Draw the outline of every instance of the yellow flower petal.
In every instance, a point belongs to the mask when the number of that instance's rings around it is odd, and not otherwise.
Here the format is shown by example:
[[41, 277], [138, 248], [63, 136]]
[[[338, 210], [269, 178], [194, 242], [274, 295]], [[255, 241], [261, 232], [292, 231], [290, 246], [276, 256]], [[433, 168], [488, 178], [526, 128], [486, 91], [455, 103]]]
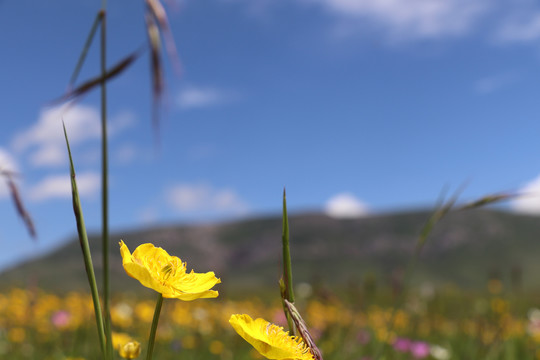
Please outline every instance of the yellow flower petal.
[[300, 337], [291, 336], [280, 327], [260, 318], [254, 320], [247, 314], [238, 315], [232, 315], [229, 321], [231, 325], [239, 335], [249, 343], [262, 355], [269, 359], [276, 360], [312, 360], [313, 356], [305, 343]]
[[215, 285], [222, 281], [215, 276], [214, 272], [200, 273], [186, 273], [186, 265], [177, 257], [169, 255], [166, 251], [149, 243], [140, 245], [132, 254], [123, 241], [120, 241], [120, 251], [123, 261], [123, 266], [128, 275], [138, 280], [144, 286], [152, 289], [160, 293], [166, 298], [175, 298], [187, 301], [194, 300], [200, 298], [213, 298], [218, 296], [218, 292], [210, 289]]

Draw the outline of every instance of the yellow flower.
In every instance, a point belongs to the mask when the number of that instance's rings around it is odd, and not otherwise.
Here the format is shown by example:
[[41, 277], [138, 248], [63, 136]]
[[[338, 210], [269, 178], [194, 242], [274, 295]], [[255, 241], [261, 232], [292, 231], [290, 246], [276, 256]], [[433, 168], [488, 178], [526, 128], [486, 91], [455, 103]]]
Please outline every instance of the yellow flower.
[[171, 256], [164, 250], [149, 243], [141, 245], [131, 254], [124, 242], [120, 240], [120, 250], [123, 260], [123, 266], [128, 275], [140, 281], [143, 286], [150, 288], [160, 293], [166, 298], [175, 298], [187, 301], [194, 300], [200, 298], [214, 298], [218, 296], [218, 292], [214, 290], [210, 290], [213, 286], [221, 282], [220, 278], [216, 278], [214, 272], [200, 273], [186, 272], [186, 264], [181, 261], [178, 257]]
[[278, 360], [312, 360], [313, 356], [308, 347], [300, 337], [291, 336], [280, 327], [260, 318], [254, 320], [248, 315], [245, 314], [241, 315], [237, 314], [230, 317], [229, 322], [236, 332], [249, 343], [262, 355], [269, 359]]
[[134, 359], [139, 356], [141, 350], [140, 343], [132, 339], [130, 335], [123, 333], [112, 332], [112, 340], [113, 346], [119, 353], [122, 358], [129, 359]]
[[134, 359], [138, 357], [140, 355], [141, 349], [140, 343], [136, 341], [130, 341], [124, 345], [119, 349], [119, 353], [122, 358], [129, 359]]

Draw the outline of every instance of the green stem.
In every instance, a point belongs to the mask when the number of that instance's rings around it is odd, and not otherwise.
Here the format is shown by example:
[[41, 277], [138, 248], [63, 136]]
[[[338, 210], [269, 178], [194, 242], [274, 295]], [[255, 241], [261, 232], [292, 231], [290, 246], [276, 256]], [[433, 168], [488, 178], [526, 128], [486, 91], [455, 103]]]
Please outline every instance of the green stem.
[[78, 233], [87, 275], [92, 297], [98, 331], [98, 335], [103, 356], [107, 355], [106, 354], [105, 346], [106, 340], [103, 324], [103, 319], [94, 271], [88, 242], [88, 238], [85, 225], [76, 182], [75, 177], [75, 172], [71, 153], [66, 130], [64, 124], [64, 133], [69, 157], [73, 207], [76, 220]]
[[107, 358], [112, 359], [113, 354], [110, 318], [110, 301], [109, 264], [109, 244], [108, 199], [108, 147], [107, 124], [107, 103], [106, 82], [105, 78], [106, 74], [106, 14], [104, 9], [100, 10], [101, 19], [101, 72], [103, 79], [101, 83], [101, 101], [102, 155], [102, 245], [103, 267], [103, 291], [105, 322], [105, 332], [107, 339]]
[[89, 49], [93, 39], [103, 15], [102, 12], [98, 12], [95, 19], [81, 53], [74, 71], [70, 79], [69, 86], [72, 87], [76, 81], [76, 80], [84, 62]]
[[161, 293], [160, 292], [156, 305], [154, 315], [151, 327], [150, 336], [149, 336], [146, 360], [151, 360], [153, 352], [155, 341], [156, 332], [162, 306], [163, 301], [163, 297]]
[[[283, 259], [283, 278], [284, 284], [282, 291], [283, 300], [286, 300], [294, 304], [294, 298], [292, 276], [292, 270], [289, 241], [289, 230], [286, 200], [286, 192], [284, 188], [283, 195], [283, 224], [282, 237]], [[296, 334], [291, 315], [283, 303], [285, 314], [287, 319], [289, 330], [292, 334]]]

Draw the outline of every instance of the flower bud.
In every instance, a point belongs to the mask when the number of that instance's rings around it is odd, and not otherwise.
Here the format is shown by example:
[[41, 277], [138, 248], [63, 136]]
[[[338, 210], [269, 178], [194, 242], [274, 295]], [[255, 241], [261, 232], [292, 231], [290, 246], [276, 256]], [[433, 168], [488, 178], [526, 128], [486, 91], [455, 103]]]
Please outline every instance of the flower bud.
[[136, 341], [132, 341], [128, 342], [119, 349], [119, 353], [122, 358], [129, 359], [134, 359], [138, 357], [140, 355], [141, 349], [140, 343]]

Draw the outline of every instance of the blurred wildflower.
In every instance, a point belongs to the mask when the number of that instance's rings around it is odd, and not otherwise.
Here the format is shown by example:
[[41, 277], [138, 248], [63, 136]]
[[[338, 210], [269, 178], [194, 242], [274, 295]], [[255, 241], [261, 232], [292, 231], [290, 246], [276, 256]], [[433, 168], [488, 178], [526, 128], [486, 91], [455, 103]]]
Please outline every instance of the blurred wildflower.
[[432, 357], [438, 360], [446, 360], [450, 359], [450, 351], [447, 349], [441, 346], [437, 345], [432, 345], [430, 348], [430, 353]]
[[222, 342], [218, 340], [213, 340], [210, 344], [209, 346], [209, 350], [211, 354], [217, 355], [221, 354], [224, 350], [225, 347], [224, 346], [223, 342]]
[[371, 340], [371, 336], [370, 332], [364, 329], [363, 329], [358, 332], [357, 337], [358, 342], [362, 345], [364, 345], [368, 344]]
[[396, 338], [393, 344], [393, 348], [397, 351], [400, 352], [408, 352], [410, 348], [411, 344], [411, 341], [408, 339], [399, 337], [397, 338]]
[[58, 329], [63, 329], [67, 328], [70, 322], [71, 317], [70, 313], [64, 310], [59, 310], [52, 314], [51, 320], [52, 324]]
[[115, 349], [119, 349], [132, 340], [131, 336], [125, 333], [112, 332], [112, 340], [113, 346]]
[[26, 336], [26, 332], [24, 328], [19, 327], [15, 327], [15, 328], [10, 329], [8, 333], [8, 340], [13, 343], [21, 343], [25, 340]]
[[152, 321], [153, 317], [154, 309], [152, 303], [149, 301], [140, 301], [135, 307], [135, 313], [138, 319], [142, 320], [144, 322], [149, 323]]
[[119, 353], [122, 358], [129, 359], [134, 359], [138, 357], [140, 355], [141, 349], [140, 343], [136, 341], [129, 341], [119, 348]]
[[245, 314], [241, 315], [237, 314], [230, 317], [229, 322], [236, 332], [249, 343], [262, 355], [269, 359], [284, 360], [292, 360], [296, 359], [303, 360], [310, 360], [314, 358], [308, 347], [301, 338], [295, 336], [291, 336], [280, 327], [260, 318], [254, 320], [248, 315]]
[[194, 300], [200, 298], [214, 298], [218, 296], [218, 292], [214, 290], [210, 290], [213, 286], [221, 282], [220, 278], [216, 278], [214, 272], [200, 273], [186, 272], [186, 264], [182, 262], [180, 258], [174, 256], [170, 256], [166, 251], [149, 243], [140, 245], [132, 254], [122, 240], [120, 243], [120, 250], [123, 260], [123, 266], [128, 275], [140, 281], [143, 286], [150, 288], [160, 293], [166, 298], [175, 298], [187, 301]]
[[128, 303], [122, 302], [111, 308], [111, 319], [112, 323], [122, 328], [126, 328], [132, 325], [133, 319], [133, 309]]
[[183, 348], [188, 349], [192, 349], [196, 347], [197, 343], [197, 342], [196, 338], [192, 335], [187, 335], [182, 338], [182, 340], [181, 344]]
[[528, 318], [529, 320], [527, 328], [528, 332], [531, 336], [536, 342], [540, 342], [540, 309], [534, 308], [533, 308], [528, 311]]
[[509, 306], [508, 302], [503, 299], [499, 298], [493, 298], [490, 303], [492, 311], [495, 313], [502, 314], [508, 311], [509, 307]]
[[495, 295], [501, 293], [503, 288], [502, 282], [498, 279], [490, 279], [487, 284], [488, 290], [490, 293]]
[[422, 359], [430, 355], [430, 347], [427, 343], [420, 341], [415, 341], [417, 342], [412, 342], [410, 345], [410, 351], [414, 358], [417, 359]]

